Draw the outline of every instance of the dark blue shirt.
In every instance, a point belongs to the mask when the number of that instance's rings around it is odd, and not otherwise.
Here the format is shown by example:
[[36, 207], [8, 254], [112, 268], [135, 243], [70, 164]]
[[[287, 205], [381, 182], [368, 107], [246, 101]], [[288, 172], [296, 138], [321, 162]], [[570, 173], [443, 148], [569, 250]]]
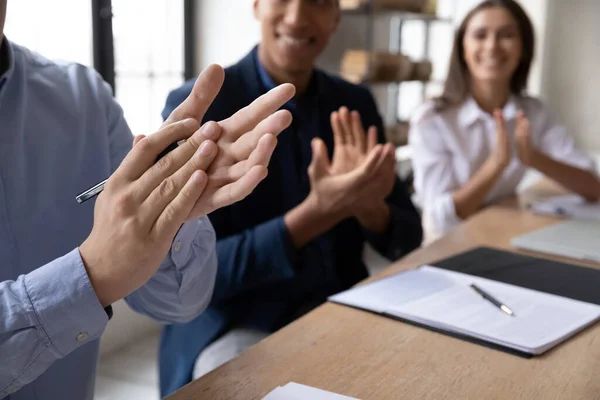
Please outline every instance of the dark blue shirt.
[[[316, 136], [324, 140], [331, 158], [333, 150], [333, 135], [330, 124], [330, 113], [342, 106], [359, 111], [365, 126], [376, 125], [383, 141], [383, 126], [373, 99], [368, 90], [315, 70], [307, 91], [286, 105], [295, 118], [292, 126], [281, 133], [269, 167], [269, 175], [246, 199], [209, 215], [216, 232], [219, 266], [212, 302], [206, 312], [188, 324], [166, 326], [161, 340], [160, 357], [161, 394], [165, 396], [190, 381], [196, 357], [208, 345], [233, 327], [241, 325], [270, 332], [278, 329], [290, 322], [308, 306], [325, 301], [328, 296], [354, 285], [368, 275], [362, 259], [363, 246], [367, 240], [383, 255], [394, 260], [418, 247], [422, 238], [420, 218], [403, 183], [398, 180], [387, 202], [391, 211], [390, 229], [383, 235], [374, 235], [364, 230], [355, 219], [346, 219], [299, 250], [294, 248], [283, 220], [285, 213], [300, 204], [311, 191], [307, 170], [312, 157], [310, 143]], [[257, 49], [235, 65], [226, 69], [224, 86], [203, 119], [221, 121], [246, 106], [275, 85], [258, 60]], [[167, 115], [185, 99], [191, 90], [193, 81], [170, 93], [163, 115]]]

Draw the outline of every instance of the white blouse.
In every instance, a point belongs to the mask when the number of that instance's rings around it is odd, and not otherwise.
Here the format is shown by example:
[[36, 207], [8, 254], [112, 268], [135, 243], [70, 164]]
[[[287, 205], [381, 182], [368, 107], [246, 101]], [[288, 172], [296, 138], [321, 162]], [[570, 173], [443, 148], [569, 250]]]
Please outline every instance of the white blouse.
[[[495, 123], [492, 115], [481, 110], [474, 99], [470, 98], [460, 106], [439, 112], [435, 111], [433, 102], [429, 102], [420, 107], [412, 119], [409, 137], [409, 143], [413, 151], [412, 158], [415, 191], [419, 202], [423, 208], [425, 221], [439, 233], [444, 233], [460, 222], [456, 212], [452, 196], [454, 192], [467, 182], [488, 158], [495, 146], [496, 138]], [[542, 102], [533, 98], [512, 96], [504, 109], [505, 125], [513, 147], [512, 160], [501, 177], [486, 196], [485, 205], [495, 203], [507, 196], [514, 194], [527, 169], [518, 158], [514, 136], [515, 122], [517, 111], [521, 108], [530, 122], [532, 145], [554, 159], [576, 167], [588, 170], [594, 170], [594, 163], [584, 152], [576, 148], [573, 139], [567, 133], [564, 127], [556, 123], [551, 113]]]

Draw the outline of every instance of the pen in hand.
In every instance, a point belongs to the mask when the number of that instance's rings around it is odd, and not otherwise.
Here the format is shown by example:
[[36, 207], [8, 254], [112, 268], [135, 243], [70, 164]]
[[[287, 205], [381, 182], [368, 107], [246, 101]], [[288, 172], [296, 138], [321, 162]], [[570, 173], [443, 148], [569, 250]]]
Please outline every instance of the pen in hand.
[[[80, 204], [100, 194], [103, 190], [106, 183], [109, 179], [105, 179], [105, 180], [97, 184], [76, 196], [76, 201]], [[177, 148], [180, 145], [186, 142], [185, 140], [180, 140], [182, 141], [175, 142], [170, 145], [158, 155], [155, 161], [156, 162], [173, 150]]]
[[474, 284], [469, 284], [471, 288], [485, 299], [487, 300], [507, 314], [514, 317], [515, 315], [511, 309], [480, 288]]

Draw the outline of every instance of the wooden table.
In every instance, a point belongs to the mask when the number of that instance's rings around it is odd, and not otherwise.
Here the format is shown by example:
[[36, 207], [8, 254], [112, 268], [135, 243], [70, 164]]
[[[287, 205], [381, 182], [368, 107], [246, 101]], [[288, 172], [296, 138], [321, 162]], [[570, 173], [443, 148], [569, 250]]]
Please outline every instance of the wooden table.
[[[327, 303], [276, 333], [232, 361], [175, 393], [169, 400], [211, 399], [260, 399], [276, 387], [292, 381], [366, 400], [393, 399], [600, 399], [600, 324], [590, 328], [540, 357], [525, 359], [362, 311], [334, 304]], [[538, 216], [518, 209], [515, 201], [505, 205], [488, 208], [431, 245], [416, 251], [373, 279], [416, 267], [481, 245], [509, 249], [511, 237], [554, 223], [558, 219]], [[577, 264], [600, 268], [597, 264], [581, 262]]]

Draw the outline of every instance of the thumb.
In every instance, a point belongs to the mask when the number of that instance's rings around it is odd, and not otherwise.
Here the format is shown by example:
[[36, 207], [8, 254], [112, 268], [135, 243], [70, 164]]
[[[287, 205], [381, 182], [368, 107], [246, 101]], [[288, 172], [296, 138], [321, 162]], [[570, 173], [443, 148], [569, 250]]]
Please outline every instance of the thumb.
[[312, 159], [308, 169], [309, 177], [317, 180], [323, 176], [327, 174], [330, 167], [330, 164], [325, 143], [319, 138], [315, 138], [311, 143], [312, 151]]
[[517, 120], [515, 132], [517, 138], [524, 139], [528, 138], [529, 134], [529, 121], [526, 117], [524, 113], [521, 111], [517, 114]]
[[174, 109], [162, 126], [166, 126], [178, 121], [188, 118], [194, 118], [200, 123], [209, 107], [215, 99], [223, 84], [225, 74], [223, 68], [218, 65], [214, 64], [205, 68], [197, 78], [189, 96]]

